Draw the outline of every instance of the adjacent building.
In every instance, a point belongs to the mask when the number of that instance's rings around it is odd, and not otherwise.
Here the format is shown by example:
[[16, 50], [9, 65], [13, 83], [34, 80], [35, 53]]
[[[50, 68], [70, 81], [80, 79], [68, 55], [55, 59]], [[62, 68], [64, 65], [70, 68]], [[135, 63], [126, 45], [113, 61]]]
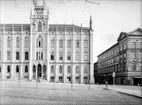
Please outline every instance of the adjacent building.
[[73, 24], [49, 24], [49, 14], [48, 9], [45, 8], [44, 0], [40, 1], [34, 0], [34, 5], [31, 11], [30, 18], [30, 24], [0, 24], [0, 78], [5, 80], [10, 79], [14, 80], [17, 79], [25, 79], [32, 80], [40, 78], [49, 82], [66, 82], [83, 83], [86, 81], [94, 81], [93, 74], [93, 60], [92, 62], [93, 55], [92, 50], [93, 52], [93, 37], [92, 20], [90, 16], [90, 20], [89, 27], [82, 27], [82, 25], [78, 26]]
[[142, 29], [140, 28], [138, 28], [128, 33], [124, 32], [121, 32], [117, 40], [117, 43], [116, 43], [106, 50], [99, 55], [98, 56], [98, 74], [102, 80], [102, 82], [107, 81], [111, 84], [113, 83], [113, 79], [112, 75], [114, 71], [115, 77], [115, 83], [118, 84], [124, 84], [137, 85], [141, 83], [142, 81]]

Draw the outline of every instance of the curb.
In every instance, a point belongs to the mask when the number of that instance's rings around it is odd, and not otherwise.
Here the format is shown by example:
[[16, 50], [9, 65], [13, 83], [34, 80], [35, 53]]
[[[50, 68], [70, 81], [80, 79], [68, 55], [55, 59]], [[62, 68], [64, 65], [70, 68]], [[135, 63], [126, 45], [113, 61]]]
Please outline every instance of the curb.
[[116, 92], [127, 95], [132, 96], [137, 98], [141, 98], [142, 100], [142, 97], [140, 96], [135, 95], [131, 94], [118, 91], [116, 91]]
[[137, 98], [141, 98], [142, 100], [142, 97], [140, 96], [135, 95], [127, 93], [125, 93], [120, 91], [114, 90], [107, 88], [108, 89], [104, 88], [102, 89], [106, 90], [115, 91], [115, 92], [123, 94], [130, 96], [136, 97]]

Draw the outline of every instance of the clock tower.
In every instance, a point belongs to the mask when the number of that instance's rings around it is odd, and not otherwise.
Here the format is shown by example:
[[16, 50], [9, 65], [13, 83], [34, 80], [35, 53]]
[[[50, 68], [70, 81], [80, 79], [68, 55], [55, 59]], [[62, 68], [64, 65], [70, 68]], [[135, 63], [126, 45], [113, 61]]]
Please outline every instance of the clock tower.
[[30, 78], [28, 79], [34, 79], [38, 78], [47, 79], [48, 75], [47, 77], [48, 58], [47, 60], [49, 54], [48, 53], [48, 38], [48, 26], [49, 28], [48, 22], [49, 16], [48, 9], [46, 9], [45, 2], [44, 0], [33, 0], [33, 9], [31, 10], [30, 17], [30, 48], [30, 62], [29, 66], [30, 72], [29, 71]]

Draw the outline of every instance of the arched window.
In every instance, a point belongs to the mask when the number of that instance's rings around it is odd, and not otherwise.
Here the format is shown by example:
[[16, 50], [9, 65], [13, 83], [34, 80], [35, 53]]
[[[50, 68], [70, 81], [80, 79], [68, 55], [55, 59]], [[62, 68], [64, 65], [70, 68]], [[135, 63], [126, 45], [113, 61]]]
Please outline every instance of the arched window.
[[40, 51], [39, 54], [39, 61], [41, 57], [40, 56]]
[[51, 52], [51, 60], [54, 60], [54, 52]]
[[68, 73], [71, 73], [71, 67], [69, 66], [67, 67]]
[[88, 69], [87, 66], [84, 66], [84, 73], [87, 73]]
[[25, 69], [26, 74], [28, 71], [28, 66], [26, 64]]
[[38, 39], [39, 41], [38, 37], [36, 40], [36, 44], [37, 48], [39, 46], [38, 41], [39, 43]]
[[16, 52], [16, 60], [19, 60], [20, 56], [19, 52]]
[[51, 73], [54, 73], [54, 66], [51, 66]]
[[43, 60], [43, 52], [41, 52], [41, 60]]
[[37, 66], [33, 65], [33, 70], [34, 74], [36, 71], [36, 67]]
[[59, 69], [59, 73], [62, 73], [62, 66], [60, 66]]
[[19, 48], [20, 46], [20, 40], [18, 36], [16, 39], [16, 47]]
[[42, 25], [41, 21], [39, 21], [38, 26], [38, 31], [41, 32], [42, 30]]
[[27, 49], [28, 45], [28, 37], [25, 37], [25, 46]]
[[79, 73], [79, 66], [76, 66], [76, 73]]
[[36, 41], [38, 41], [36, 43], [37, 47], [43, 47], [43, 39], [41, 35], [39, 35]]
[[7, 47], [10, 47], [11, 45], [11, 40], [9, 36], [7, 39]]
[[10, 66], [8, 64], [7, 68], [7, 72], [10, 73]]
[[76, 40], [76, 48], [79, 48], [80, 46], [80, 41], [78, 40]]
[[16, 68], [16, 72], [19, 73], [19, 66], [17, 64]]

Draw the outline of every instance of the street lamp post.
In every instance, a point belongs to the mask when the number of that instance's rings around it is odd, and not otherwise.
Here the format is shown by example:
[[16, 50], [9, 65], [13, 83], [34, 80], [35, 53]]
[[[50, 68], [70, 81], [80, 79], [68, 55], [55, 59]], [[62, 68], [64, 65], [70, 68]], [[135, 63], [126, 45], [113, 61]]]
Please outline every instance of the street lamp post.
[[113, 79], [113, 89], [114, 91], [115, 81], [116, 73], [114, 72], [112, 73]]

